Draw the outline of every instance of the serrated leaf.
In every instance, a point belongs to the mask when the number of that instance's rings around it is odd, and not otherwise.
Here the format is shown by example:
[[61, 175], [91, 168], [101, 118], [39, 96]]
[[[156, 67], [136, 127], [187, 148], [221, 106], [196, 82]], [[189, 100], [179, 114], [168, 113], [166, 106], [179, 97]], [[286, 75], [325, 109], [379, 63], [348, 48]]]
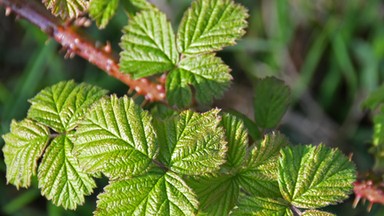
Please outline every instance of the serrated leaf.
[[265, 128], [273, 128], [277, 126], [287, 109], [291, 101], [291, 97], [290, 90], [282, 81], [277, 79], [273, 77], [267, 77], [267, 78], [259, 80], [255, 83], [254, 92], [254, 109], [255, 121], [258, 126]]
[[239, 200], [239, 204], [238, 204], [237, 208], [235, 208], [231, 215], [238, 216], [250, 215], [261, 216], [292, 216], [294, 215], [292, 211], [290, 209], [289, 203], [288, 203], [282, 199], [276, 199], [257, 197], [246, 197], [244, 198]]
[[49, 9], [50, 9], [52, 13], [56, 16], [60, 16], [63, 20], [75, 18], [79, 16], [79, 15], [87, 10], [88, 6], [88, 1], [86, 0], [43, 0], [44, 5]]
[[38, 170], [39, 188], [41, 188], [41, 192], [47, 199], [52, 201], [55, 205], [62, 206], [66, 209], [76, 209], [77, 205], [84, 203], [84, 196], [92, 193], [93, 189], [96, 185], [92, 177], [84, 173], [80, 167], [78, 162], [72, 152], [73, 144], [67, 135], [60, 135], [53, 140], [47, 149]]
[[158, 121], [156, 125], [160, 149], [159, 160], [167, 166], [171, 170], [177, 173], [188, 175], [203, 175], [218, 170], [220, 165], [224, 163], [224, 159], [226, 151], [226, 142], [225, 142], [223, 129], [219, 126], [220, 118], [218, 115], [219, 110], [215, 109], [208, 112], [200, 114], [190, 111], [185, 111], [180, 114], [179, 117], [169, 119], [164, 122]]
[[179, 55], [176, 49], [175, 38], [171, 25], [167, 20], [165, 14], [156, 10], [146, 10], [136, 15], [124, 29], [124, 33], [120, 45], [123, 50], [120, 54], [120, 68], [123, 72], [131, 74], [135, 78], [140, 78], [167, 71], [173, 69], [178, 60]]
[[28, 112], [28, 117], [37, 121], [49, 127], [58, 132], [66, 132], [74, 129], [88, 108], [96, 101], [106, 94], [107, 91], [95, 86], [90, 85], [85, 83], [77, 84], [73, 81], [64, 81], [49, 87], [47, 87], [30, 100], [31, 106]]
[[100, 100], [93, 105], [91, 110], [86, 114], [83, 120], [77, 129], [75, 145], [75, 151], [82, 166], [87, 173], [95, 173], [102, 172], [109, 177], [113, 179], [131, 176], [139, 174], [145, 171], [150, 165], [156, 154], [156, 135], [153, 127], [151, 123], [152, 119], [148, 112], [143, 110], [130, 99], [125, 96], [119, 99], [115, 96], [111, 96]]
[[267, 134], [262, 141], [258, 142], [252, 147], [250, 156], [247, 160], [243, 169], [239, 174], [239, 183], [243, 189], [254, 196], [269, 197], [275, 198], [276, 197], [281, 197], [277, 180], [278, 176], [278, 160], [280, 149], [289, 144], [285, 136], [281, 134], [276, 132], [277, 133]]
[[196, 194], [200, 203], [199, 208], [199, 215], [203, 214], [210, 215], [228, 215], [235, 205], [237, 201], [239, 194], [239, 185], [237, 181], [236, 176], [226, 175], [218, 175], [216, 176], [198, 177], [187, 182]]
[[336, 216], [336, 215], [331, 213], [317, 210], [308, 210], [304, 212], [303, 212], [302, 216]]
[[246, 19], [248, 15], [246, 9], [240, 5], [235, 3], [231, 0], [198, 0], [193, 2], [190, 8], [185, 13], [182, 19], [177, 36], [178, 48], [181, 53], [189, 54], [206, 53], [221, 50], [223, 47], [235, 44], [235, 40], [240, 38], [245, 33], [244, 29], [247, 24]]
[[279, 186], [283, 197], [297, 207], [304, 208], [317, 208], [337, 203], [347, 198], [353, 187], [352, 183], [355, 181], [356, 177], [354, 165], [338, 150], [328, 148], [322, 145], [317, 146], [303, 146], [287, 147], [281, 150], [281, 157], [279, 161]]
[[239, 168], [243, 163], [246, 155], [246, 151], [248, 146], [248, 135], [246, 130], [241, 120], [234, 116], [229, 114], [225, 114], [222, 118], [220, 125], [224, 128], [225, 132], [226, 139], [228, 143], [228, 148], [226, 161], [226, 165], [232, 168]]
[[190, 104], [192, 100], [191, 95], [192, 97], [191, 85], [195, 92], [195, 96], [198, 103], [205, 105], [211, 103], [214, 98], [218, 98], [222, 96], [224, 92], [228, 87], [232, 78], [229, 72], [230, 70], [227, 65], [224, 64], [220, 58], [216, 57], [212, 54], [205, 54], [203, 55], [196, 55], [187, 57], [181, 60], [177, 69], [172, 70], [167, 78], [166, 84], [167, 98], [170, 104], [179, 106], [180, 107], [185, 107]]
[[262, 138], [262, 135], [258, 128], [258, 126], [247, 116], [242, 113], [235, 110], [229, 110], [229, 112], [230, 114], [235, 116], [243, 121], [244, 125], [245, 126], [247, 130], [249, 135], [251, 136], [254, 141], [259, 140]]
[[195, 194], [181, 178], [172, 172], [167, 172], [166, 174], [158, 172], [152, 172], [145, 175], [122, 181], [112, 182], [105, 188], [105, 192], [98, 196], [97, 208], [95, 214], [108, 216], [113, 215], [178, 215], [187, 215], [185, 216], [195, 215], [198, 205]]
[[119, 0], [91, 0], [90, 2], [89, 9], [89, 13], [92, 18], [92, 19], [96, 21], [96, 25], [100, 28], [105, 28], [108, 23], [113, 16], [115, 15], [119, 2]]
[[48, 143], [50, 134], [48, 128], [28, 119], [18, 122], [12, 120], [11, 127], [11, 131], [3, 136], [6, 145], [3, 147], [4, 159], [7, 169], [6, 175], [7, 183], [11, 183], [17, 187], [29, 187], [31, 183], [31, 177], [36, 175], [37, 162], [43, 153], [44, 149]]

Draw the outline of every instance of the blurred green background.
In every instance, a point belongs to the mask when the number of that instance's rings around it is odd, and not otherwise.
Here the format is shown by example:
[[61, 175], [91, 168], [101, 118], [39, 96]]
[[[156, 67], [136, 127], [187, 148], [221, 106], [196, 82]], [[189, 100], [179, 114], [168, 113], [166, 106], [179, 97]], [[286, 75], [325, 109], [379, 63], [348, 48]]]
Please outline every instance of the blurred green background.
[[[235, 46], [226, 48], [218, 54], [232, 69], [234, 82], [222, 100], [216, 101], [214, 105], [226, 109], [237, 109], [252, 118], [252, 82], [257, 78], [272, 75], [278, 76], [291, 86], [295, 101], [292, 107], [284, 117], [280, 129], [287, 134], [293, 143], [316, 144], [322, 142], [330, 146], [339, 148], [347, 154], [353, 153], [353, 158], [360, 172], [364, 172], [372, 168], [373, 158], [369, 153], [372, 131], [371, 115], [361, 108], [361, 103], [368, 94], [380, 86], [384, 77], [384, 2], [380, 0], [350, 0], [346, 1], [324, 0], [309, 1], [305, 0], [236, 0], [249, 9], [249, 26], [243, 39]], [[16, 20], [13, 15], [6, 17], [4, 8], [0, 8], [0, 134], [8, 133], [11, 119], [20, 120], [24, 118], [29, 105], [27, 100], [43, 88], [63, 80], [73, 79], [79, 82], [85, 81], [103, 87], [119, 94], [127, 93], [127, 87], [79, 57], [72, 59], [65, 59], [59, 45], [25, 20]], [[87, 203], [76, 211], [65, 211], [53, 205], [40, 196], [36, 181], [30, 189], [17, 191], [14, 186], [6, 185], [4, 161], [0, 160], [0, 215], [91, 215], [95, 207], [95, 195], [87, 197]], [[121, 29], [128, 21], [124, 11], [120, 10], [105, 30], [100, 31], [93, 25], [83, 31], [102, 44], [109, 40], [114, 50], [119, 53], [118, 45], [121, 35]], [[337, 215], [384, 215], [384, 207], [375, 204], [369, 214], [366, 210], [367, 204], [359, 204], [356, 209], [352, 208], [353, 194], [350, 199], [339, 205], [326, 208]], [[168, 14], [176, 30], [184, 10], [190, 5], [191, 0], [151, 0]], [[0, 138], [0, 147], [4, 144]]]

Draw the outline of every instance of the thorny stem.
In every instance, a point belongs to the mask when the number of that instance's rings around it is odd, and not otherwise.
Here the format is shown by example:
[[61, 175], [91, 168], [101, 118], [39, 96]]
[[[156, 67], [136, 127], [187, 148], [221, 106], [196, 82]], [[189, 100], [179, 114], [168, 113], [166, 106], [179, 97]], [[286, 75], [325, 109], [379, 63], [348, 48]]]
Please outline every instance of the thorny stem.
[[85, 59], [110, 75], [124, 83], [139, 94], [144, 96], [146, 100], [152, 102], [156, 101], [165, 102], [165, 90], [163, 84], [154, 83], [149, 80], [144, 78], [136, 80], [133, 79], [128, 75], [121, 73], [116, 59], [112, 53], [106, 49], [96, 47], [94, 43], [87, 38], [81, 35], [69, 26], [63, 25], [59, 19], [53, 16], [50, 12], [46, 10], [44, 6], [34, 0], [0, 0], [0, 5], [6, 8], [7, 14], [10, 11], [14, 13], [18, 16], [27, 20], [38, 27], [44, 32], [53, 38], [67, 50], [67, 55], [72, 56], [75, 54]]

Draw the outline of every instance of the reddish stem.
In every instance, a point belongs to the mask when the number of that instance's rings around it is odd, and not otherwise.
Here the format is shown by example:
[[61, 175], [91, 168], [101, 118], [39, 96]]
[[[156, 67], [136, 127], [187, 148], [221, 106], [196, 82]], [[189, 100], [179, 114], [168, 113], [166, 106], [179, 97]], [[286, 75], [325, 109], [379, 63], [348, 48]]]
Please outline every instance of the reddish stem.
[[4, 6], [7, 10], [13, 12], [18, 16], [24, 18], [38, 27], [43, 31], [52, 37], [66, 49], [68, 54], [72, 55], [75, 54], [80, 56], [109, 74], [111, 76], [121, 81], [133, 89], [139, 94], [145, 96], [146, 100], [153, 102], [158, 101], [165, 102], [165, 90], [163, 85], [154, 83], [149, 80], [144, 78], [136, 80], [132, 79], [129, 75], [121, 73], [117, 61], [112, 53], [100, 48], [96, 47], [94, 43], [74, 30], [70, 26], [62, 25], [60, 20], [47, 11], [43, 5], [33, 0], [0, 0], [0, 5]]

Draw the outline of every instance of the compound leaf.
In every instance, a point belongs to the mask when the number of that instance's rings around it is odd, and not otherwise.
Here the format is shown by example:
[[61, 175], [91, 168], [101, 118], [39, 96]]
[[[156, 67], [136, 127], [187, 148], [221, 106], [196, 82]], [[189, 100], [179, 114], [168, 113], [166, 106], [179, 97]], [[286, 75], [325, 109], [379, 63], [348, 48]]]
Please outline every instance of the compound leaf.
[[145, 10], [136, 15], [124, 29], [124, 33], [120, 45], [123, 50], [120, 55], [120, 67], [123, 72], [131, 74], [134, 78], [140, 78], [171, 70], [178, 61], [178, 54], [175, 43], [175, 37], [171, 25], [167, 20], [165, 14], [156, 10]]
[[28, 117], [37, 121], [49, 127], [58, 132], [66, 132], [75, 128], [82, 117], [91, 104], [92, 104], [106, 94], [107, 91], [95, 86], [83, 83], [77, 84], [73, 81], [64, 81], [47, 88], [43, 90], [30, 100], [31, 104], [32, 104], [28, 112]]
[[227, 65], [224, 64], [220, 58], [216, 57], [212, 54], [205, 54], [203, 55], [196, 55], [187, 57], [181, 60], [177, 69], [170, 72], [166, 82], [167, 98], [170, 104], [175, 104], [181, 107], [185, 107], [185, 105], [190, 105], [192, 100], [191, 85], [194, 89], [197, 102], [201, 104], [209, 104], [213, 98], [217, 98], [223, 95], [224, 92], [228, 87], [232, 78], [229, 72], [230, 70]]
[[256, 124], [263, 128], [273, 128], [277, 126], [290, 104], [291, 100], [291, 96], [289, 87], [284, 84], [284, 82], [273, 77], [267, 77], [267, 78], [259, 80], [255, 83], [254, 96], [254, 112], [255, 120]]
[[215, 109], [208, 112], [200, 114], [188, 110], [181, 113], [178, 117], [169, 119], [164, 122], [157, 122], [158, 137], [160, 148], [159, 160], [165, 164], [171, 170], [177, 173], [188, 175], [203, 175], [218, 170], [220, 165], [224, 163], [226, 148], [223, 129], [219, 126], [220, 118], [218, 115], [219, 110]]
[[227, 142], [228, 142], [228, 148], [226, 162], [226, 166], [233, 168], [238, 168], [243, 164], [246, 153], [248, 146], [248, 134], [241, 120], [233, 115], [229, 114], [225, 114], [222, 118], [220, 125], [224, 128]]
[[281, 199], [276, 199], [257, 197], [245, 197], [241, 199], [240, 198], [237, 208], [233, 211], [231, 215], [240, 216], [248, 215], [263, 216], [292, 216], [294, 215], [292, 211], [290, 209], [290, 205], [285, 200]]
[[193, 54], [211, 52], [219, 50], [226, 46], [235, 44], [235, 40], [240, 38], [245, 33], [244, 29], [247, 24], [246, 19], [248, 15], [246, 9], [238, 4], [234, 3], [232, 0], [198, 0], [193, 2], [191, 7], [185, 12], [180, 25], [177, 37], [179, 51], [186, 54]]
[[119, 0], [93, 0], [91, 1], [90, 2], [89, 9], [89, 13], [92, 18], [92, 19], [96, 21], [96, 25], [100, 28], [105, 28], [108, 23], [113, 16], [115, 15], [119, 2]]
[[335, 204], [343, 199], [347, 198], [353, 187], [352, 183], [354, 182], [356, 177], [354, 165], [338, 150], [328, 148], [322, 145], [317, 146], [303, 146], [287, 147], [281, 150], [281, 155], [279, 162], [278, 180], [280, 189], [282, 196], [294, 206], [302, 208], [317, 208], [326, 206], [331, 204]]
[[93, 189], [96, 185], [93, 179], [82, 171], [77, 160], [72, 153], [73, 144], [67, 135], [60, 135], [54, 139], [48, 147], [44, 155], [38, 170], [39, 187], [42, 193], [48, 200], [52, 200], [55, 205], [62, 206], [67, 209], [76, 209], [77, 205], [84, 203], [84, 196], [91, 194]]
[[74, 18], [78, 17], [81, 13], [86, 11], [88, 7], [88, 1], [86, 0], [43, 0], [43, 2], [47, 8], [51, 10], [52, 14], [56, 16], [60, 16], [63, 20], [65, 20], [69, 18]]
[[236, 176], [226, 175], [218, 175], [216, 176], [198, 177], [194, 179], [187, 182], [195, 192], [197, 196], [200, 203], [199, 208], [199, 214], [216, 215], [228, 215], [235, 205], [239, 196], [239, 185], [237, 181]]
[[146, 170], [149, 166], [156, 154], [156, 143], [155, 139], [156, 135], [151, 123], [152, 119], [148, 112], [143, 110], [130, 99], [126, 96], [119, 99], [115, 95], [107, 98], [103, 98], [94, 104], [78, 127], [76, 134], [75, 147], [75, 151], [82, 166], [87, 173], [95, 173], [102, 172], [109, 177], [114, 179], [139, 174]]
[[289, 144], [285, 136], [279, 133], [273, 133], [265, 136], [261, 142], [256, 142], [252, 149], [249, 157], [246, 162], [244, 169], [240, 172], [239, 179], [240, 184], [243, 189], [248, 192], [256, 196], [269, 197], [281, 197], [277, 180], [278, 176], [278, 160], [280, 149]]
[[31, 183], [31, 176], [36, 175], [37, 161], [41, 156], [49, 140], [49, 129], [46, 127], [28, 119], [18, 122], [12, 120], [11, 127], [11, 131], [3, 136], [6, 145], [3, 147], [4, 159], [7, 168], [6, 177], [8, 183], [14, 184], [17, 188], [22, 187], [29, 187]]
[[195, 215], [198, 205], [195, 194], [181, 178], [172, 172], [162, 173], [158, 171], [156, 172], [151, 172], [145, 175], [132, 178], [127, 180], [112, 182], [105, 188], [105, 192], [99, 195], [97, 204], [96, 215], [165, 215], [177, 215], [175, 216], [184, 215]]

